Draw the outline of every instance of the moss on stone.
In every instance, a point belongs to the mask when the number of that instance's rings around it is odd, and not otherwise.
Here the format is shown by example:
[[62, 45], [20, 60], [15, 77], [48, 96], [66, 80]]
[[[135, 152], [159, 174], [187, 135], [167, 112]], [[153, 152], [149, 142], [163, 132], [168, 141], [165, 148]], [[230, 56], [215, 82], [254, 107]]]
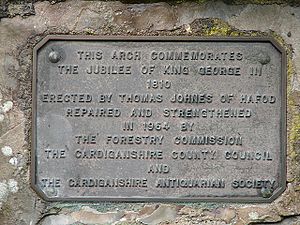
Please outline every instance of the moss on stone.
[[[284, 4], [294, 6], [299, 6], [300, 4], [299, 0], [220, 0], [227, 4], [234, 5], [239, 5], [252, 4], [263, 5], [280, 4]], [[164, 0], [163, 2], [167, 2], [171, 4], [175, 3], [190, 2], [195, 2], [201, 4], [211, 1], [212, 0]], [[121, 2], [126, 3], [133, 3], [137, 4], [142, 3], [154, 3], [161, 2], [163, 1], [161, 0], [121, 0]]]
[[288, 96], [288, 109], [290, 113], [291, 117], [289, 123], [289, 132], [288, 145], [289, 147], [288, 156], [291, 162], [290, 169], [290, 170], [293, 176], [289, 178], [288, 182], [300, 182], [300, 172], [299, 167], [300, 167], [299, 163], [300, 157], [299, 150], [300, 130], [300, 114], [296, 111], [298, 111], [297, 106], [294, 97], [291, 92]]
[[[34, 3], [43, 0], [0, 0], [0, 19], [4, 17], [11, 17], [17, 15], [25, 16], [34, 15], [34, 9], [32, 5]], [[225, 3], [234, 5], [257, 4], [264, 5], [269, 4], [285, 4], [293, 6], [300, 6], [300, 0], [221, 0]], [[199, 4], [203, 4], [211, 0], [154, 0], [121, 0], [122, 3], [132, 3], [136, 4], [143, 3], [150, 3], [167, 2], [170, 4], [176, 4], [186, 2], [195, 2]], [[63, 2], [66, 0], [48, 0], [52, 5], [59, 2]], [[16, 10], [9, 10], [12, 9], [18, 9]], [[94, 0], [99, 1], [101, 0]]]
[[243, 36], [247, 37], [268, 36], [269, 36], [269, 34], [264, 32], [257, 31], [253, 31], [239, 30], [230, 25], [226, 22], [220, 19], [216, 18], [211, 18], [213, 19], [200, 19], [196, 20], [192, 23], [191, 23], [189, 28], [192, 35], [209, 36], [231, 37], [238, 37]]
[[208, 27], [208, 28], [204, 30], [204, 34], [210, 36], [227, 36], [231, 33], [232, 29], [227, 23], [223, 22], [218, 19], [215, 19], [212, 27]]
[[230, 4], [258, 4], [262, 5], [273, 4], [288, 4], [296, 6], [294, 5], [299, 5], [299, 0], [223, 0], [225, 3]]
[[295, 70], [292, 59], [292, 51], [291, 47], [287, 45], [282, 37], [278, 35], [273, 32], [272, 35], [277, 41], [279, 44], [285, 48], [287, 55], [287, 104], [288, 116], [287, 120], [288, 138], [287, 142], [288, 148], [287, 156], [290, 161], [290, 172], [292, 176], [288, 178], [288, 182], [300, 182], [300, 172], [299, 167], [300, 167], [299, 163], [300, 157], [299, 151], [300, 145], [299, 147], [300, 133], [300, 116], [298, 106], [297, 102], [296, 104], [296, 99], [299, 98], [299, 94], [293, 90], [291, 84], [293, 78], [295, 74]]

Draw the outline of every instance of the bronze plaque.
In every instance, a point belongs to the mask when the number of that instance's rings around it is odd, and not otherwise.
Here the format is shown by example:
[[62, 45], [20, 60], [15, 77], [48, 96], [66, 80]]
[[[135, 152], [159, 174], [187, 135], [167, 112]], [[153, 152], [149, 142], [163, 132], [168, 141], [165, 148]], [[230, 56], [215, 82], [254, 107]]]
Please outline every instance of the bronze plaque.
[[165, 201], [192, 201], [271, 202], [285, 190], [286, 174], [286, 56], [281, 47], [269, 38], [209, 38], [185, 37], [101, 37], [75, 36], [48, 36], [34, 48], [32, 156], [32, 187], [46, 200], [68, 200]]

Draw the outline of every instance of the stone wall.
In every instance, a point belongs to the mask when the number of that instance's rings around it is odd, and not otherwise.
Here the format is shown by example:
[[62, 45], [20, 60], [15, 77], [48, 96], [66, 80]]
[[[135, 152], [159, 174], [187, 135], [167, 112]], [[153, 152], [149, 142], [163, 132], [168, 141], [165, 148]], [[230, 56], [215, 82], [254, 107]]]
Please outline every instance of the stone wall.
[[[0, 224], [28, 225], [39, 224], [45, 225], [56, 224], [173, 224], [209, 224], [213, 225], [238, 224], [300, 224], [300, 109], [300, 9], [298, 0], [292, 1], [267, 1], [265, 5], [246, 4], [242, 1], [226, 1], [232, 5], [217, 1], [207, 1], [176, 3], [127, 4], [119, 2], [90, 1], [40, 2], [30, 3], [2, 1], [0, 29], [0, 156]], [[109, 202], [97, 203], [84, 203], [44, 202], [30, 187], [30, 172], [31, 102], [32, 52], [33, 46], [48, 34], [122, 35], [131, 36], [165, 35], [180, 36], [272, 36], [286, 49], [288, 56], [288, 147], [287, 175], [288, 179], [287, 190], [271, 204], [242, 204], [220, 203], [113, 203]], [[255, 4], [260, 1], [250, 1]]]

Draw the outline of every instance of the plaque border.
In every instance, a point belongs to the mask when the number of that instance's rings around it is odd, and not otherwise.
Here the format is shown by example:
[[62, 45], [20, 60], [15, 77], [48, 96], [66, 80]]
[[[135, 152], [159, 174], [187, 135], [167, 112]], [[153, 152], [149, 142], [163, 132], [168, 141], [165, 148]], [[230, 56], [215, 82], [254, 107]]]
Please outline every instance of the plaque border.
[[[122, 202], [202, 202], [200, 201], [209, 202], [240, 203], [271, 203], [281, 195], [286, 190], [287, 170], [287, 158], [286, 154], [287, 150], [287, 69], [287, 55], [285, 50], [274, 38], [269, 36], [247, 37], [234, 37], [214, 36], [210, 37], [194, 36], [99, 36], [77, 35], [47, 35], [33, 47], [33, 56], [32, 97], [32, 114], [31, 137], [30, 187], [44, 200], [51, 202], [59, 201], [64, 202], [95, 202], [99, 201]], [[281, 97], [280, 134], [281, 141], [280, 146], [280, 157], [283, 161], [280, 166], [282, 175], [279, 180], [279, 187], [274, 191], [272, 196], [268, 198], [247, 196], [241, 197], [216, 196], [208, 197], [131, 197], [116, 197], [108, 196], [86, 197], [66, 197], [48, 197], [39, 187], [36, 183], [36, 141], [37, 135], [36, 131], [37, 107], [37, 60], [38, 50], [44, 46], [49, 41], [102, 41], [109, 42], [113, 41], [134, 42], [141, 42], [145, 41], [158, 42], [233, 42], [249, 42], [270, 43], [281, 55], [281, 86], [280, 93]]]

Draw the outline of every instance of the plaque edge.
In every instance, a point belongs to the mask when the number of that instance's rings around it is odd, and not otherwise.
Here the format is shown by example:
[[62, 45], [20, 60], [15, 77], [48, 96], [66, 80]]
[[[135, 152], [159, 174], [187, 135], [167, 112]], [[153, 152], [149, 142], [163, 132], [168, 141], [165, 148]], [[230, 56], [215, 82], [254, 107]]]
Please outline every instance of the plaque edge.
[[[51, 34], [44, 37], [33, 47], [33, 60], [32, 65], [33, 69], [32, 78], [32, 111], [31, 140], [30, 185], [32, 189], [36, 192], [39, 197], [46, 201], [53, 202], [61, 201], [62, 202], [93, 202], [97, 201], [126, 202], [202, 202], [200, 201], [209, 202], [244, 203], [270, 203], [277, 199], [286, 190], [287, 172], [287, 116], [287, 53], [283, 46], [272, 36], [262, 36], [252, 37], [238, 36], [234, 37], [222, 36], [141, 36], [111, 36], [73, 35], [55, 35]], [[48, 41], [98, 41], [104, 41], [155, 41], [159, 42], [163, 41], [194, 42], [263, 42], [270, 43], [281, 55], [281, 82], [280, 95], [282, 99], [281, 103], [280, 132], [281, 141], [280, 146], [281, 153], [280, 157], [284, 162], [279, 165], [282, 175], [278, 187], [270, 198], [256, 197], [205, 197], [189, 198], [179, 197], [175, 198], [149, 197], [76, 197], [74, 198], [70, 197], [66, 198], [60, 197], [48, 197], [36, 183], [36, 140], [37, 136], [36, 132], [37, 94], [37, 58], [38, 50], [42, 48]]]

